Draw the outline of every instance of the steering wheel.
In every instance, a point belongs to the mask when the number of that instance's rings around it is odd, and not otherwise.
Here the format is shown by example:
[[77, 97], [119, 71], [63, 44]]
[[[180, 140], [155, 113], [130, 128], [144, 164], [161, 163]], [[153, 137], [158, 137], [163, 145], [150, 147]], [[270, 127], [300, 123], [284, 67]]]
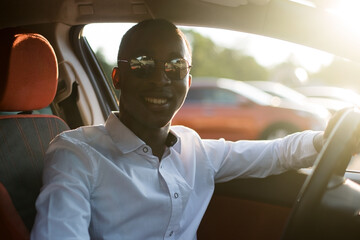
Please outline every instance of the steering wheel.
[[[318, 230], [334, 232], [334, 233], [341, 230], [331, 231], [331, 228], [339, 228], [340, 220], [335, 220], [332, 218], [338, 218], [335, 213], [348, 214], [346, 222], [350, 222], [356, 224], [356, 229], [360, 228], [359, 219], [354, 220], [356, 213], [360, 216], [360, 187], [356, 188], [351, 180], [347, 180], [344, 176], [347, 167], [352, 157], [360, 131], [360, 112], [353, 109], [348, 109], [342, 114], [329, 135], [327, 140], [317, 158], [314, 164], [312, 171], [306, 179], [299, 193], [282, 236], [282, 240], [311, 239], [322, 239], [325, 233]], [[348, 203], [349, 200], [344, 200], [345, 195], [359, 202], [355, 202]], [[358, 229], [356, 233], [352, 232], [360, 240]], [[324, 212], [324, 205], [331, 206], [331, 208], [326, 208]], [[329, 237], [335, 240], [334, 235]], [[327, 226], [321, 226], [326, 222]]]

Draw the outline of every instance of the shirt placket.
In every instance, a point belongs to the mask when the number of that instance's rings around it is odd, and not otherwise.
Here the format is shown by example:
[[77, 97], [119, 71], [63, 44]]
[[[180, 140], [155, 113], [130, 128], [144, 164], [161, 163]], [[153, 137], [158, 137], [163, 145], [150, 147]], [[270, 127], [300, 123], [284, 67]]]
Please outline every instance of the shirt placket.
[[167, 185], [171, 202], [171, 215], [166, 233], [165, 234], [164, 239], [175, 239], [176, 233], [179, 229], [179, 225], [182, 213], [182, 198], [180, 189], [173, 174], [170, 174], [166, 168], [166, 165], [163, 160], [163, 162], [161, 162], [159, 171], [160, 173]]
[[137, 154], [138, 154], [142, 157], [141, 158], [146, 160], [151, 163], [151, 164], [154, 168], [158, 168], [159, 166], [159, 162], [157, 157], [153, 156], [152, 151], [150, 146], [143, 144], [139, 149], [138, 147]]

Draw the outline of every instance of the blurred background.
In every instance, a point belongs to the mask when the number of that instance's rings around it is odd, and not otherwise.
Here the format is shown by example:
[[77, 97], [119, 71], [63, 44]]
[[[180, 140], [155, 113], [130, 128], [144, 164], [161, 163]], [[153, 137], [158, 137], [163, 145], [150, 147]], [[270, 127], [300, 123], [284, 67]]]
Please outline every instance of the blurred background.
[[[193, 52], [193, 67], [190, 73], [195, 77], [205, 76], [229, 78], [243, 81], [256, 80], [272, 81], [282, 83], [291, 87], [297, 87], [305, 85], [329, 85], [352, 89], [356, 91], [360, 90], [360, 86], [356, 84], [360, 75], [360, 67], [356, 64], [328, 53], [302, 46], [275, 39], [244, 33], [227, 30], [203, 28], [181, 27], [191, 44]], [[107, 24], [95, 24], [87, 26], [84, 30], [84, 35], [87, 39], [92, 47], [102, 65], [105, 72], [109, 77], [111, 72], [112, 67], [116, 65], [116, 60], [118, 48], [122, 35], [134, 24], [120, 24], [111, 23]]]

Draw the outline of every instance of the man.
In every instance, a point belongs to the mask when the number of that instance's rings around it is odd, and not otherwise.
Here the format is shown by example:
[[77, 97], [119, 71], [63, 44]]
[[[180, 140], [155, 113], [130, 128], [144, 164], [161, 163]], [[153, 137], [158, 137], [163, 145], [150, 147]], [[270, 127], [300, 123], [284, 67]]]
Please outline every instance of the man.
[[314, 144], [319, 150], [322, 145], [322, 133], [310, 131], [294, 134], [285, 138], [272, 141], [245, 141], [231, 142], [223, 140], [203, 140], [193, 130], [180, 126], [171, 126], [171, 120], [183, 103], [191, 83], [191, 53], [189, 45], [181, 31], [168, 21], [157, 19], [142, 21], [127, 32], [121, 43], [118, 56], [118, 67], [113, 70], [113, 80], [115, 87], [121, 90], [120, 101], [120, 112], [111, 114], [104, 125], [84, 127], [61, 134], [52, 142], [47, 152], [44, 173], [44, 186], [36, 204], [38, 212], [31, 239], [186, 239], [196, 239], [196, 232], [213, 192], [215, 182], [227, 181], [237, 177], [262, 177], [283, 172], [289, 169], [311, 166], [317, 154]]

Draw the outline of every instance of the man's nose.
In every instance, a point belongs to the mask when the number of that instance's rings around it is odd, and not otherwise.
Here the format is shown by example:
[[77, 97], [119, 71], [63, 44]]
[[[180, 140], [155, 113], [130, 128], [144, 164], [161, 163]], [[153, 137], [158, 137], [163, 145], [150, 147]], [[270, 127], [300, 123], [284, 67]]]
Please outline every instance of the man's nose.
[[153, 73], [150, 77], [150, 82], [157, 85], [166, 85], [171, 83], [171, 81], [166, 75], [164, 69], [164, 67], [156, 66]]

